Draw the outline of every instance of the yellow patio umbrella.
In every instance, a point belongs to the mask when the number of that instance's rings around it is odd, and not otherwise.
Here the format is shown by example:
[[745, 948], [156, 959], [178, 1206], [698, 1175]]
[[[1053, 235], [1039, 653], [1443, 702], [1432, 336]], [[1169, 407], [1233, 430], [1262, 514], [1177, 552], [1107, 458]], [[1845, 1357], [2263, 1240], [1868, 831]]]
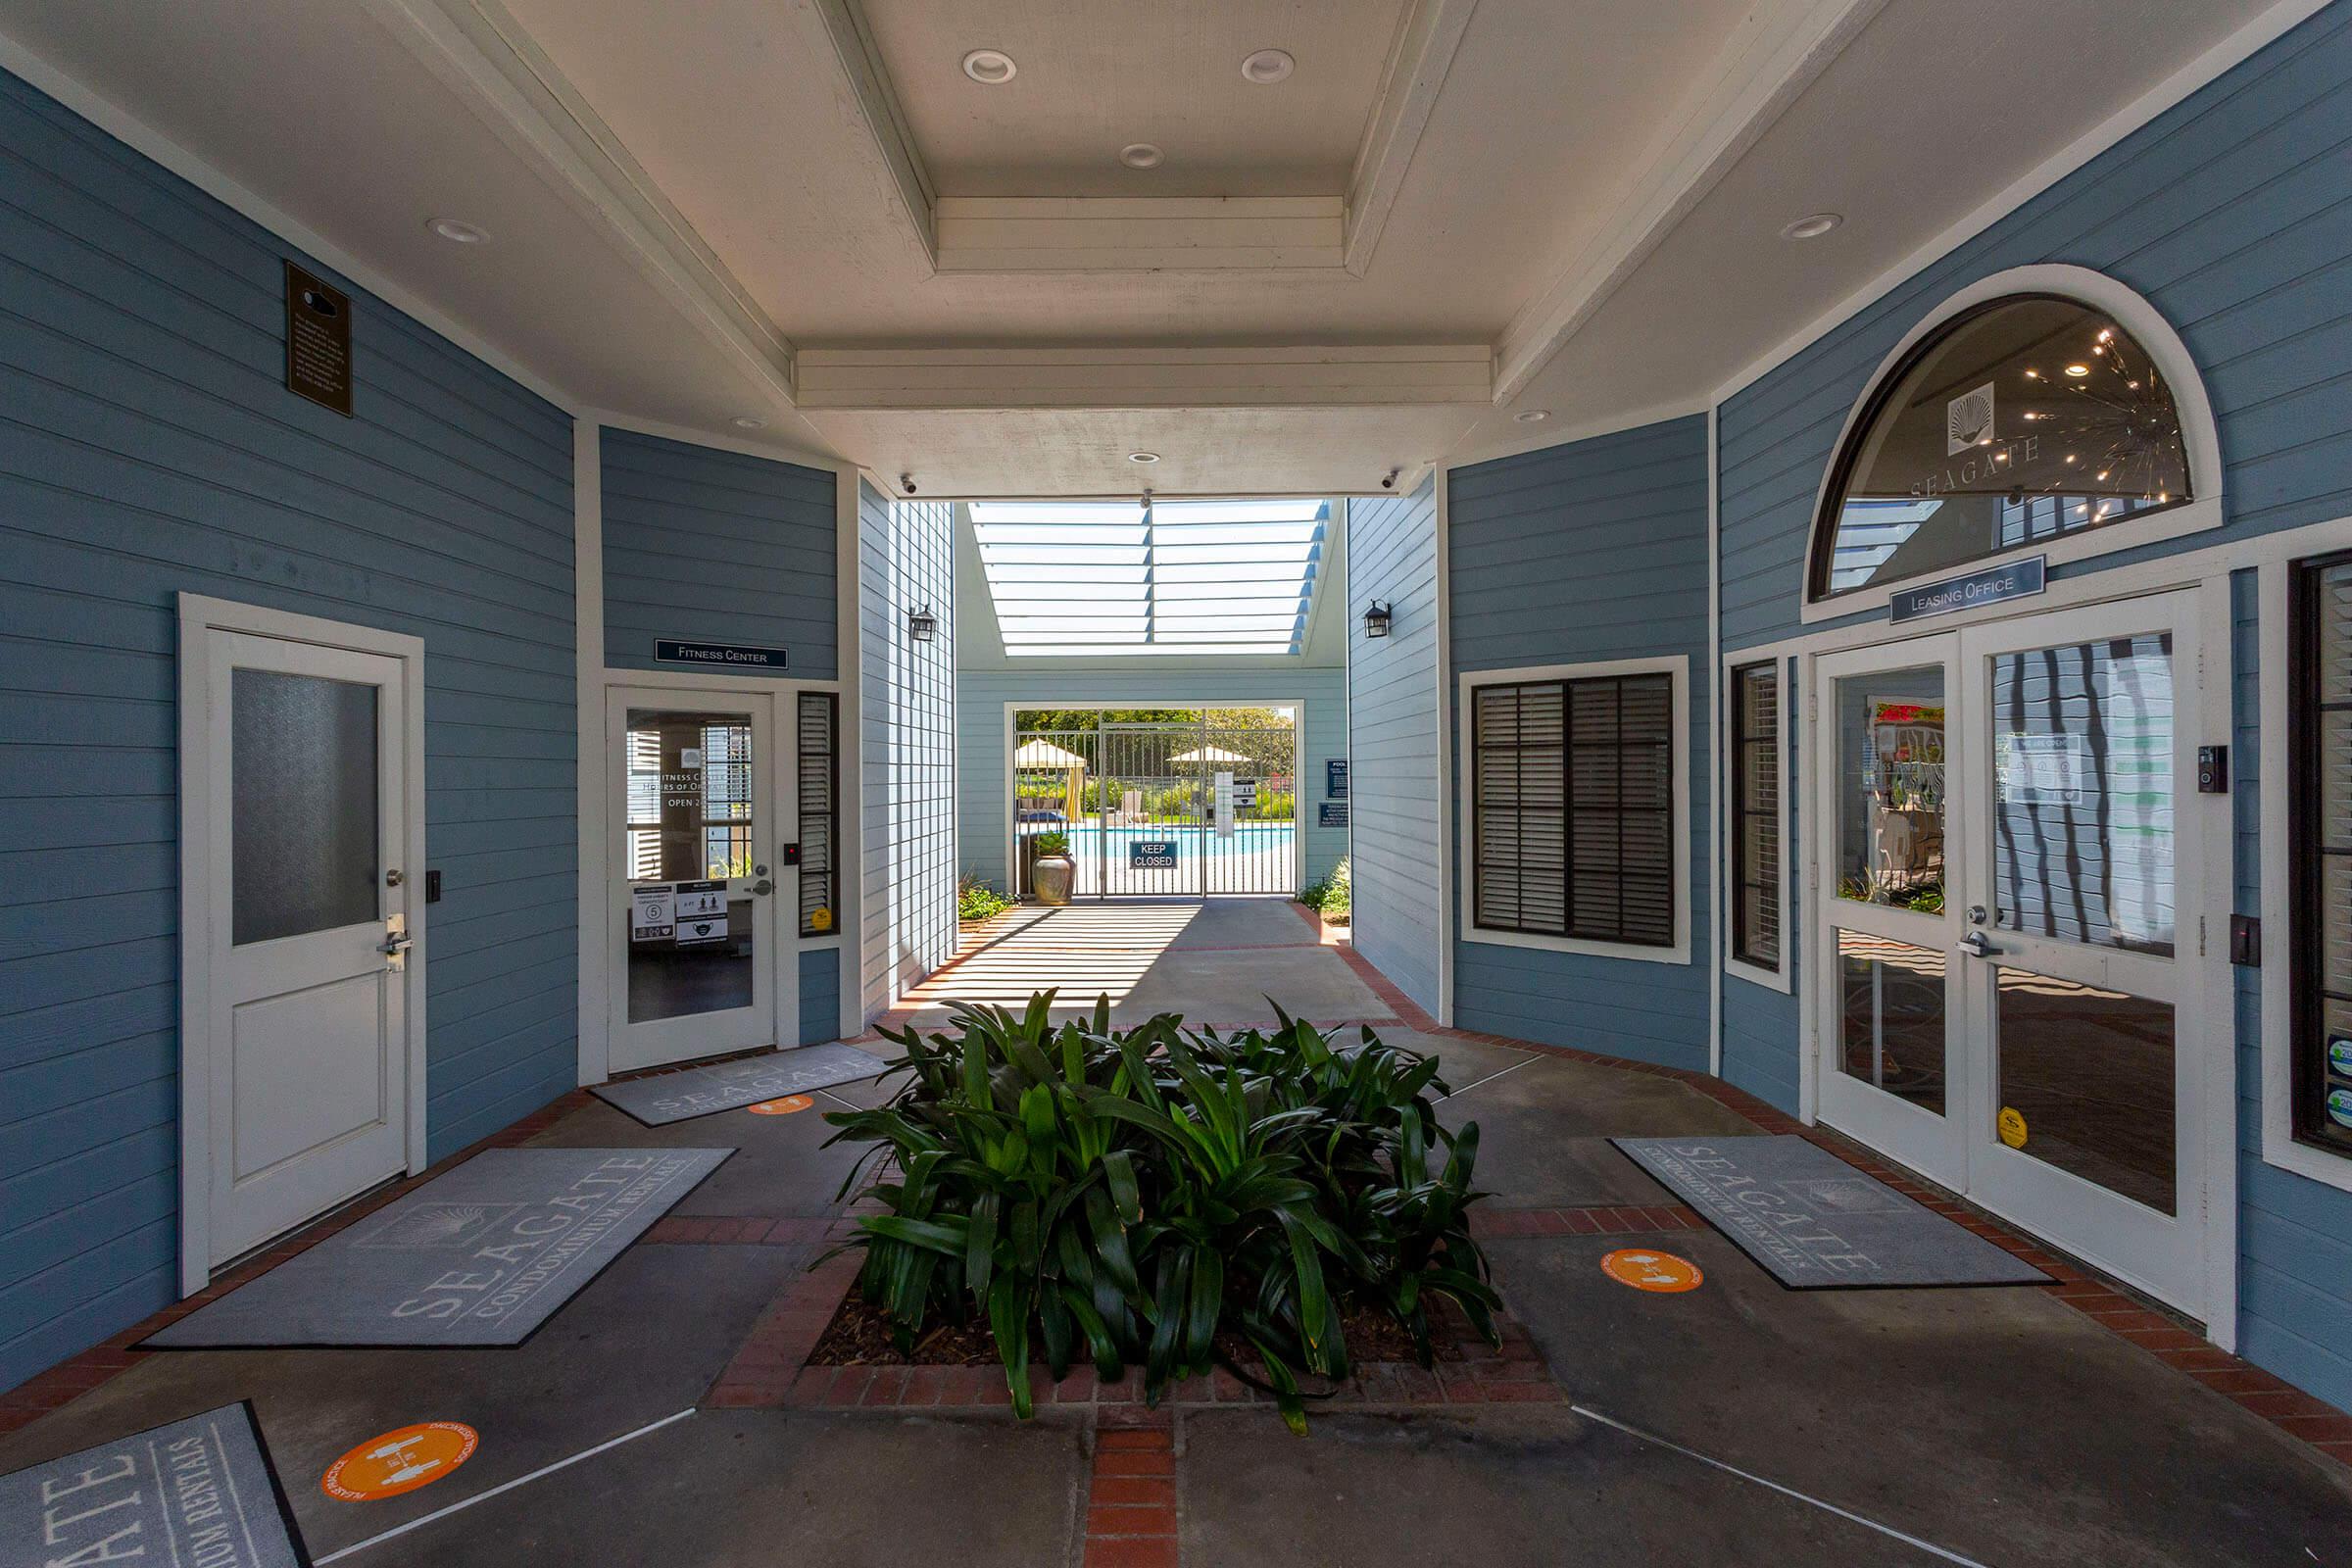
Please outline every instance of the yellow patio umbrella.
[[1083, 757], [1040, 738], [1034, 738], [1016, 750], [1013, 760], [1015, 770], [1060, 770], [1066, 774], [1064, 811], [1065, 819], [1074, 823], [1080, 818], [1083, 803], [1083, 777], [1088, 764]]

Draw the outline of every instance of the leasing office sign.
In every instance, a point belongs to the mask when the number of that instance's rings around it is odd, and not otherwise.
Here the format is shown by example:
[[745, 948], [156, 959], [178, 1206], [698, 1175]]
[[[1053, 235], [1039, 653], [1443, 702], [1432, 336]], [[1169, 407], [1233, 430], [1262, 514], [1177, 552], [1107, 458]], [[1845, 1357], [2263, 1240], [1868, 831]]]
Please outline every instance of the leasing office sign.
[[2011, 599], [2033, 597], [2046, 591], [2046, 556], [2035, 556], [1934, 583], [1893, 593], [1890, 601], [1891, 620], [1896, 623], [1975, 608]]

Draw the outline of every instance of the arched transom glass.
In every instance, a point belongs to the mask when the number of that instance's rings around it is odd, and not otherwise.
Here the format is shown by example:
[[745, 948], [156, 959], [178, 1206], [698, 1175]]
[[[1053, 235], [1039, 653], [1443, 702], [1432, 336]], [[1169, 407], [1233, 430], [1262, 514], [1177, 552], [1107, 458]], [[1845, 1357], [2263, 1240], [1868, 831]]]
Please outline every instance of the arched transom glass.
[[2143, 347], [2107, 314], [2068, 298], [2018, 294], [1979, 305], [1924, 340], [1884, 378], [1839, 453], [1815, 529], [1808, 591], [1816, 601], [1904, 580], [2150, 514], [2193, 499], [2180, 414], [2163, 376]]

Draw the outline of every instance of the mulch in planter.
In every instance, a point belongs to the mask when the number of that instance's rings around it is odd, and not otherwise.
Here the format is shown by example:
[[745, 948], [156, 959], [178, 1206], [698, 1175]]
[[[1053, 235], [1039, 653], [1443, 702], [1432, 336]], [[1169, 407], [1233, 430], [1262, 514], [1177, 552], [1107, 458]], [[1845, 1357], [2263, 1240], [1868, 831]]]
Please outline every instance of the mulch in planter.
[[[996, 1365], [999, 1359], [994, 1339], [985, 1321], [927, 1325], [917, 1337], [912, 1353], [902, 1352], [895, 1342], [888, 1313], [851, 1291], [808, 1359], [808, 1365], [936, 1366]], [[1351, 1360], [1359, 1364], [1415, 1361], [1411, 1337], [1383, 1310], [1354, 1305], [1343, 1313], [1342, 1326]], [[1461, 1339], [1468, 1331], [1454, 1320], [1451, 1310], [1443, 1306], [1433, 1314], [1432, 1343], [1439, 1361], [1462, 1360]], [[1247, 1342], [1231, 1334], [1219, 1336], [1218, 1349], [1236, 1364], [1255, 1368], [1259, 1358]], [[1036, 1348], [1032, 1359], [1042, 1360], [1042, 1348]]]

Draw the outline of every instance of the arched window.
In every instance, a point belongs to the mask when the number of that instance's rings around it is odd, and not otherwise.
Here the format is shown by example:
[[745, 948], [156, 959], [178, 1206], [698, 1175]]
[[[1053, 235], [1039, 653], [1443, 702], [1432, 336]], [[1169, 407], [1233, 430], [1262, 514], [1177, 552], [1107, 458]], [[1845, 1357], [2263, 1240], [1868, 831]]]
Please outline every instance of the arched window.
[[1976, 304], [1928, 333], [1885, 372], [1850, 426], [1832, 470], [1814, 528], [1807, 596], [1817, 602], [1915, 578], [2024, 547], [2057, 541], [2187, 504], [2204, 475], [2192, 474], [2177, 394], [2140, 341], [2106, 311], [2062, 295], [2009, 293]]

